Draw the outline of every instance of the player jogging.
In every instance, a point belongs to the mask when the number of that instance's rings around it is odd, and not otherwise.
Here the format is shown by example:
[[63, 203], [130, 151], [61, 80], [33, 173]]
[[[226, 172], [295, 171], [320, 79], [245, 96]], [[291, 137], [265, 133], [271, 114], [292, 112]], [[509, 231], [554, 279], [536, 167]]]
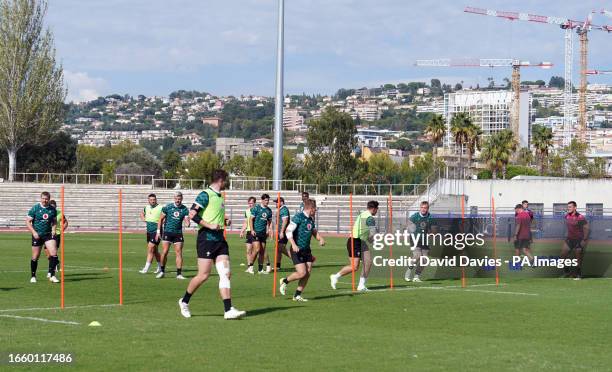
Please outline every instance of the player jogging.
[[56, 223], [56, 209], [49, 204], [50, 200], [50, 194], [46, 191], [41, 193], [40, 202], [34, 205], [29, 211], [26, 220], [26, 225], [32, 236], [32, 256], [30, 264], [31, 268], [31, 283], [36, 283], [36, 273], [42, 246], [46, 247], [49, 255], [48, 278], [54, 284], [59, 282], [54, 273], [59, 261], [57, 254], [57, 247], [54, 239]]
[[[60, 271], [59, 250], [61, 246], [62, 230], [62, 225], [64, 232], [68, 227], [68, 220], [63, 213], [58, 207], [57, 209], [57, 204], [55, 200], [50, 200], [49, 205], [56, 209], [56, 228], [54, 238], [56, 242], [56, 246], [58, 253], [58, 258], [57, 265], [55, 271], [58, 272]], [[50, 255], [45, 245], [44, 248], [44, 252], [49, 260]], [[50, 273], [47, 273], [47, 278], [50, 278]]]
[[[426, 235], [432, 231], [432, 227], [435, 223], [429, 211], [429, 203], [426, 201], [422, 201], [420, 205], [420, 210], [409, 218], [410, 225], [414, 225], [410, 229], [414, 228], [414, 232], [419, 235], [418, 243], [414, 248], [412, 257], [415, 261], [416, 267], [409, 267], [405, 274], [405, 280], [409, 282], [412, 280], [414, 282], [421, 282], [420, 276], [423, 271], [423, 267], [420, 263], [420, 256], [429, 256], [430, 248], [427, 244]], [[414, 271], [415, 273], [413, 278], [412, 276]]]
[[337, 282], [341, 277], [350, 273], [359, 268], [359, 261], [363, 262], [362, 272], [359, 279], [357, 291], [368, 291], [366, 284], [372, 263], [371, 256], [368, 245], [373, 242], [374, 236], [377, 232], [374, 216], [377, 214], [379, 203], [376, 201], [368, 201], [366, 210], [360, 213], [353, 224], [351, 237], [348, 239], [346, 244], [349, 258], [349, 264], [341, 269], [338, 273], [330, 275], [330, 284], [333, 289], [336, 289]]
[[255, 205], [256, 201], [255, 197], [252, 196], [248, 198], [248, 206], [244, 213], [245, 219], [242, 226], [240, 234], [240, 238], [244, 238], [246, 239], [245, 243], [246, 247], [246, 263], [250, 262], [250, 257], [252, 254], [253, 246], [252, 248], [253, 239], [251, 221], [251, 210]]
[[[278, 250], [276, 255], [278, 259], [276, 263], [277, 270], [281, 268], [282, 255], [285, 255], [290, 258], [291, 257], [286, 247], [288, 240], [286, 230], [289, 224], [290, 220], [290, 213], [288, 208], [285, 204], [285, 201], [283, 197], [280, 197], [279, 221], [280, 225], [278, 228]], [[275, 203], [279, 203], [279, 198], [273, 202]]]
[[187, 318], [191, 317], [189, 302], [193, 294], [209, 277], [214, 263], [219, 277], [219, 290], [224, 306], [224, 319], [238, 319], [244, 317], [246, 312], [238, 310], [231, 305], [229, 248], [224, 236], [224, 228], [232, 222], [225, 218], [225, 208], [224, 199], [221, 192], [224, 188], [228, 174], [223, 170], [214, 170], [212, 177], [212, 184], [204, 191], [200, 192], [191, 208], [189, 216], [200, 228], [197, 237], [198, 274], [192, 278], [183, 297], [177, 301], [182, 315]]
[[515, 256], [521, 256], [521, 251], [528, 257], [531, 262], [533, 262], [533, 256], [531, 250], [531, 244], [532, 240], [531, 227], [532, 215], [529, 210], [524, 208], [524, 204], [517, 204], [515, 207], [515, 226], [514, 238]]
[[[570, 201], [567, 205], [567, 213], [564, 217], [567, 229], [567, 236], [564, 242], [560, 257], [565, 260], [573, 249], [577, 263], [575, 280], [582, 280], [582, 273], [581, 268], [583, 259], [589, 236], [589, 226], [585, 216], [577, 212], [577, 205], [575, 201]], [[570, 270], [568, 266], [564, 266], [564, 277], [570, 277]]]
[[[164, 277], [167, 260], [170, 244], [173, 244], [176, 256], [176, 278], [182, 280], [186, 279], [182, 274], [182, 266], [183, 262], [182, 251], [184, 240], [182, 231], [183, 225], [189, 226], [189, 211], [187, 207], [182, 204], [183, 196], [181, 192], [177, 191], [174, 195], [174, 202], [163, 207], [157, 230], [157, 239], [162, 238], [161, 269], [155, 278], [159, 279]], [[162, 225], [163, 227], [163, 235], [162, 232]]]
[[[272, 235], [271, 233], [272, 211], [268, 206], [270, 198], [268, 194], [263, 194], [261, 197], [261, 204], [254, 206], [251, 210], [251, 224], [253, 227], [253, 251], [248, 263], [247, 273], [254, 274], [253, 267], [255, 255], [259, 255], [258, 260], [258, 270], [259, 274], [269, 274], [271, 270], [269, 257], [266, 252], [266, 245], [267, 237]], [[265, 259], [267, 265], [265, 272], [263, 269], [263, 263]]]
[[302, 202], [300, 204], [298, 209], [296, 213], [297, 214], [303, 211], [305, 202], [308, 200], [309, 200], [309, 193], [305, 191], [303, 191], [301, 195]]
[[138, 271], [142, 274], [146, 274], [150, 267], [154, 256], [157, 262], [157, 268], [154, 273], [156, 274], [160, 272], [161, 268], [160, 262], [161, 262], [160, 256], [158, 248], [160, 240], [157, 234], [158, 223], [161, 217], [162, 209], [163, 207], [157, 203], [157, 199], [155, 194], [152, 193], [148, 195], [148, 205], [144, 207], [143, 211], [140, 214], [140, 219], [146, 223], [147, 256], [145, 265], [142, 270]]
[[293, 301], [299, 301], [303, 302], [308, 301], [302, 295], [311, 273], [313, 260], [310, 245], [311, 237], [314, 235], [319, 242], [320, 246], [324, 246], [325, 242], [323, 238], [316, 229], [313, 218], [316, 211], [315, 203], [311, 200], [304, 201], [304, 208], [302, 212], [295, 215], [292, 219], [287, 229], [287, 233], [288, 239], [291, 244], [291, 255], [296, 271], [289, 276], [285, 278], [280, 279], [280, 285], [279, 290], [282, 295], [285, 295], [287, 285], [291, 282], [298, 281], [298, 286], [293, 297]]

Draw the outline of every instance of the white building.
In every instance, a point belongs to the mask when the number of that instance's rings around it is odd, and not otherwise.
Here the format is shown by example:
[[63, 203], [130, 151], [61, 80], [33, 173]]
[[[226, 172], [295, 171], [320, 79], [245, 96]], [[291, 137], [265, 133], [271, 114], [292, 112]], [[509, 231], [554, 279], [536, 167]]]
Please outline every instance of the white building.
[[304, 124], [304, 118], [297, 109], [285, 109], [283, 115], [283, 127], [290, 131], [304, 131], [308, 128]]
[[[472, 91], [470, 92], [461, 92], [445, 94], [444, 101], [444, 115], [447, 125], [447, 135], [444, 141], [445, 147], [450, 147], [454, 143], [450, 129], [453, 116], [457, 113], [462, 112], [467, 112], [471, 118], [473, 122], [481, 128], [485, 137], [511, 127], [511, 123], [512, 91]], [[530, 135], [530, 116], [531, 96], [529, 92], [521, 92], [520, 97], [519, 140], [521, 147], [528, 147]]]
[[387, 139], [391, 137], [397, 138], [403, 133], [398, 131], [392, 131], [387, 129], [367, 128], [357, 128], [357, 133], [356, 137], [360, 145], [365, 146], [372, 148], [387, 148]]

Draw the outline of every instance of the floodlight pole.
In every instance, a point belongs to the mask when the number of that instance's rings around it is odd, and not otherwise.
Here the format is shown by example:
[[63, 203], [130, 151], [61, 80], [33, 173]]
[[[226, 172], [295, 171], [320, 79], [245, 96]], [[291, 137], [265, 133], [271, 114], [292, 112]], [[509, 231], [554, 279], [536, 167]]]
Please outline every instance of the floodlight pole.
[[284, 103], [283, 96], [284, 62], [284, 0], [279, 0], [278, 19], [277, 61], [276, 70], [276, 87], [275, 110], [274, 138], [273, 161], [273, 191], [281, 191], [281, 182], [283, 174], [283, 109]]

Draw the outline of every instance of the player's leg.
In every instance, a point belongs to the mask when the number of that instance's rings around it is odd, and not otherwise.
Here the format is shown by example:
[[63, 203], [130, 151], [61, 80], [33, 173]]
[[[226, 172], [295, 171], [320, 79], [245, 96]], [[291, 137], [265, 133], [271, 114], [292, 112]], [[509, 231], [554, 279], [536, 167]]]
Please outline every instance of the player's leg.
[[248, 264], [248, 268], [247, 268], [246, 272], [250, 274], [254, 274], [254, 269], [253, 267], [255, 259], [258, 255], [259, 249], [259, 242], [254, 238], [253, 242], [252, 243], [251, 255], [249, 256], [247, 264]]
[[176, 258], [175, 260], [176, 264], [176, 275], [177, 279], [184, 279], [186, 278], [182, 275], [183, 261], [183, 241], [179, 241], [181, 242], [175, 242], [174, 245], [175, 252]]
[[[219, 278], [219, 292], [224, 305], [224, 319], [239, 319], [246, 315], [246, 312], [238, 310], [232, 306], [231, 293], [231, 273], [229, 257], [227, 250], [217, 257], [216, 256], [215, 265]], [[227, 246], [227, 242], [223, 242], [224, 245]]]
[[367, 291], [366, 283], [371, 269], [372, 264], [371, 253], [368, 249], [362, 250], [362, 255], [363, 267], [362, 272], [360, 276], [358, 288], [359, 291]]
[[407, 270], [405, 274], [405, 280], [409, 282], [413, 280], [413, 276], [415, 273], [415, 269], [418, 265], [420, 260], [421, 252], [421, 248], [419, 247], [414, 247], [414, 249], [412, 255], [412, 260], [414, 263], [414, 265], [410, 265]]
[[192, 295], [196, 292], [199, 287], [208, 279], [212, 268], [213, 260], [211, 259], [198, 258], [197, 263], [198, 269], [198, 273], [191, 279], [185, 292], [184, 296], [179, 299], [179, 307], [182, 315], [187, 318], [191, 317], [188, 305]]
[[302, 278], [299, 279], [298, 284], [298, 285], [294, 294], [293, 300], [296, 301], [306, 302], [307, 300], [301, 296], [309, 280], [312, 268], [312, 262], [306, 262], [304, 266], [305, 266], [305, 272]]
[[263, 267], [264, 261], [266, 254], [266, 250], [265, 252], [266, 245], [265, 241], [261, 240], [259, 240], [258, 249], [258, 271], [260, 274], [263, 273]]
[[339, 279], [343, 276], [350, 274], [354, 269], [356, 273], [359, 268], [360, 258], [358, 257], [349, 257], [349, 264], [343, 267], [336, 273], [330, 275], [330, 284], [332, 289], [336, 289], [337, 283]]
[[576, 272], [575, 280], [581, 280], [582, 278], [582, 272], [581, 267], [582, 269], [582, 263], [584, 255], [584, 250], [579, 244], [575, 249], [575, 257], [577, 261]]
[[34, 244], [39, 244], [33, 240], [32, 251], [32, 252], [30, 264], [31, 272], [31, 277], [30, 282], [32, 283], [36, 283], [36, 273], [38, 265], [38, 260], [40, 256], [41, 252], [41, 247], [40, 245], [36, 245]]
[[266, 264], [266, 269], [263, 273], [262, 271], [263, 274], [268, 274], [272, 271], [271, 268], [271, 264], [270, 260], [269, 255], [266, 249], [267, 245], [267, 241], [262, 244], [263, 248], [263, 260]]
[[424, 269], [424, 267], [425, 266], [421, 265], [421, 261], [420, 256], [427, 257], [429, 254], [429, 250], [430, 249], [422, 247], [424, 248], [418, 248], [419, 252], [419, 259], [416, 263], [416, 266], [415, 275], [413, 279], [413, 282], [421, 282], [421, 281], [420, 277]]
[[55, 271], [59, 261], [57, 254], [57, 250], [56, 241], [50, 238], [43, 243], [47, 249], [49, 256], [48, 276], [50, 281], [55, 283], [59, 282], [55, 275]]
[[[567, 259], [571, 250], [570, 247], [568, 240], [564, 240], [562, 248], [560, 255], [560, 259]], [[570, 268], [566, 265], [563, 269], [564, 273], [562, 277], [566, 278], [571, 276]]]
[[162, 251], [160, 257], [161, 262], [160, 265], [160, 271], [156, 277], [157, 278], [163, 278], [165, 275], [165, 271], [169, 249], [171, 242], [165, 239], [168, 237], [164, 236], [164, 239], [161, 244], [162, 244]]
[[[148, 271], [151, 265], [156, 247], [155, 243], [151, 240], [151, 238], [150, 234], [147, 234], [147, 252], [146, 261], [144, 266], [139, 272], [142, 274], [146, 274]], [[154, 236], [153, 239], [155, 239]]]

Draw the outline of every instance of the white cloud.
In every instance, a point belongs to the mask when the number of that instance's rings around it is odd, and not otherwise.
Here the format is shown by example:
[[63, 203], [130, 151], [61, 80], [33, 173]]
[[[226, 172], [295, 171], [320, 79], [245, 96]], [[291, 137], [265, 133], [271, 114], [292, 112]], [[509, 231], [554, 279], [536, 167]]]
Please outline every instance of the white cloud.
[[64, 70], [64, 76], [68, 91], [66, 101], [71, 102], [80, 102], [93, 100], [104, 94], [104, 93], [108, 88], [108, 84], [104, 79], [100, 78], [90, 77], [86, 72], [75, 72]]

